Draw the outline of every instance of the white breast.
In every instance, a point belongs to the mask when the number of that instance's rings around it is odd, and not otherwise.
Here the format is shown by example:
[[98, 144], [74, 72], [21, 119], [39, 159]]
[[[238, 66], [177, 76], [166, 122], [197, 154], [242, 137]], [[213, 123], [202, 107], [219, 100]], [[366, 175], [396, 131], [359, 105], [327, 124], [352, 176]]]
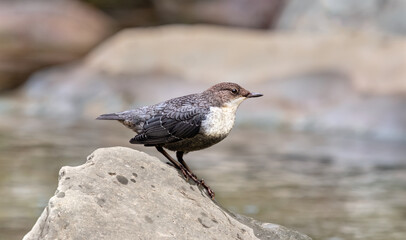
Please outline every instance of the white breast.
[[234, 124], [235, 117], [236, 111], [241, 102], [247, 98], [243, 97], [240, 97], [228, 103], [221, 107], [210, 107], [210, 111], [206, 117], [202, 124], [200, 132], [206, 136], [219, 137], [226, 137], [231, 130]]

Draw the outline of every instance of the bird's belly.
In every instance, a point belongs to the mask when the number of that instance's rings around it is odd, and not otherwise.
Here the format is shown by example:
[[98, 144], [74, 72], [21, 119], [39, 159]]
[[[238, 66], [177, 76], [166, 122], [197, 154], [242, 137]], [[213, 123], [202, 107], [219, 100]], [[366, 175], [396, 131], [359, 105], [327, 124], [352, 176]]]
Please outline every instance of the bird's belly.
[[164, 147], [170, 150], [175, 151], [179, 151], [188, 152], [195, 151], [210, 147], [211, 146], [219, 142], [224, 139], [227, 135], [215, 137], [211, 137], [205, 136], [201, 134], [197, 134], [194, 138], [185, 139], [172, 143], [168, 143], [164, 145]]

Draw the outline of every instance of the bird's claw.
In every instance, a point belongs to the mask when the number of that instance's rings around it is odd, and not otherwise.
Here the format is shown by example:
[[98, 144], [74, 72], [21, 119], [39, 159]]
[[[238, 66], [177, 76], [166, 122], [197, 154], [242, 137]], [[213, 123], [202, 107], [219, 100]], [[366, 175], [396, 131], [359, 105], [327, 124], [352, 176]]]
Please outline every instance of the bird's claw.
[[213, 190], [205, 183], [204, 179], [199, 180], [196, 176], [196, 175], [184, 168], [182, 168], [180, 169], [183, 175], [187, 182], [189, 179], [189, 178], [195, 182], [198, 186], [200, 186], [204, 187], [211, 199], [214, 199], [215, 194]]
[[199, 186], [203, 186], [205, 188], [211, 199], [214, 199], [215, 194], [213, 190], [211, 190], [211, 188], [207, 185], [206, 184], [204, 180], [205, 179], [202, 179], [198, 181], [198, 184]]
[[214, 199], [215, 195], [215, 192], [213, 190], [212, 191], [210, 187], [207, 187], [206, 189], [211, 199]]
[[198, 181], [198, 186], [203, 186], [201, 185], [205, 184], [204, 179], [202, 179]]

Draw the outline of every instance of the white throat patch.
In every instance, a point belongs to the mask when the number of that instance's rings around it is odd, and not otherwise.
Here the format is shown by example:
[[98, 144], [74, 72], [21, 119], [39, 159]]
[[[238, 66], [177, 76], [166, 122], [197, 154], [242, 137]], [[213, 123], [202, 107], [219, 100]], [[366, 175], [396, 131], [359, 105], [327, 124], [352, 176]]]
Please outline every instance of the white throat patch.
[[238, 107], [246, 98], [244, 97], [240, 97], [235, 99], [221, 107], [210, 107], [210, 111], [205, 119], [202, 123], [200, 132], [206, 136], [219, 137], [226, 137], [231, 130], [234, 124], [235, 116], [236, 111]]

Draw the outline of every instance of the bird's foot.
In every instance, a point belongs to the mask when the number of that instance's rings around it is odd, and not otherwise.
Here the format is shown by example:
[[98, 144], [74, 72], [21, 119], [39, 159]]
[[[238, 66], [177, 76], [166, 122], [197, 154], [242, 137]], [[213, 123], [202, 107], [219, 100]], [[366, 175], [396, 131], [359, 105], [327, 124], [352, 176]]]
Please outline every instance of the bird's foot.
[[214, 199], [215, 195], [215, 192], [207, 185], [203, 179], [200, 180], [199, 179], [197, 184], [203, 186], [205, 188], [211, 199]]
[[211, 199], [214, 199], [215, 194], [213, 190], [207, 185], [203, 179], [199, 180], [196, 176], [196, 175], [184, 168], [182, 168], [180, 169], [182, 173], [186, 180], [187, 181], [190, 179], [194, 181], [198, 186], [200, 186], [204, 187]]

